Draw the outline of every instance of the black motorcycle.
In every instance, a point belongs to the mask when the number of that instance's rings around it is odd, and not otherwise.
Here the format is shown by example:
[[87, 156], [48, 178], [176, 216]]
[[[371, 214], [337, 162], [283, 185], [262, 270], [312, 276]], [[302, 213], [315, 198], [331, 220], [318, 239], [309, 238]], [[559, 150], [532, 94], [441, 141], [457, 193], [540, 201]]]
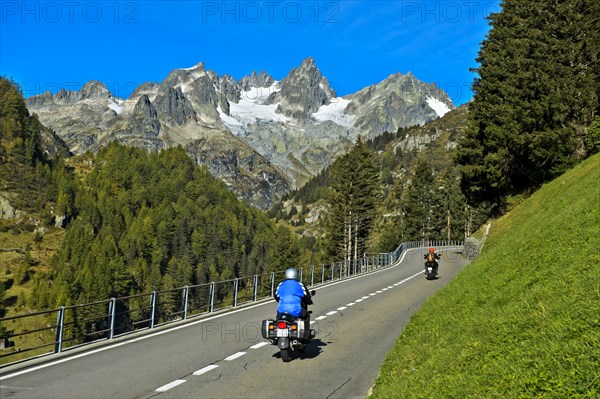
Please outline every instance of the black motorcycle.
[[425, 271], [426, 279], [429, 280], [433, 280], [436, 278], [437, 274], [437, 267], [436, 262], [425, 262]]
[[[263, 320], [261, 331], [263, 338], [267, 339], [269, 343], [276, 345], [279, 349], [283, 362], [287, 362], [291, 361], [293, 352], [297, 349], [300, 354], [304, 352], [305, 347], [316, 334], [314, 330], [310, 329], [310, 325], [307, 317], [307, 320], [295, 317], [287, 313], [280, 313], [276, 320], [271, 319]], [[313, 289], [310, 296], [314, 296], [316, 292]], [[307, 311], [308, 315], [312, 314], [312, 311]]]

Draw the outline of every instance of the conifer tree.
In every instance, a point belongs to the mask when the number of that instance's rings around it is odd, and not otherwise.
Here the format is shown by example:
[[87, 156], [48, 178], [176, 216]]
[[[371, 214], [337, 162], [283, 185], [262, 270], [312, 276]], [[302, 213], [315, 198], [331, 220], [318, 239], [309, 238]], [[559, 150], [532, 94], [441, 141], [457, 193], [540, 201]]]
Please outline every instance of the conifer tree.
[[465, 238], [464, 226], [465, 224], [465, 210], [466, 200], [460, 188], [460, 180], [454, 168], [448, 168], [442, 177], [442, 188], [439, 196], [440, 200], [440, 217], [437, 221], [440, 223], [439, 230], [440, 233], [437, 238], [444, 240], [461, 240]]
[[379, 172], [374, 152], [360, 139], [348, 154], [337, 159], [331, 169], [331, 191], [329, 201], [331, 210], [328, 221], [327, 231], [330, 244], [328, 253], [334, 257], [341, 258], [348, 264], [354, 259], [362, 257], [365, 251], [366, 243], [374, 218], [374, 211], [380, 195]]
[[407, 190], [406, 197], [404, 202], [405, 216], [405, 223], [407, 238], [411, 240], [428, 240], [438, 238], [439, 234], [440, 204], [440, 200], [435, 182], [432, 167], [425, 157], [418, 158], [414, 175]]
[[[61, 208], [68, 209], [73, 215], [73, 221], [68, 225], [65, 240], [52, 262], [51, 275], [33, 283], [35, 303], [41, 303], [40, 295], [49, 292], [49, 303], [56, 306], [84, 300], [90, 302], [116, 296], [132, 295], [164, 288], [172, 288], [271, 271], [282, 266], [283, 262], [275, 262], [274, 247], [283, 243], [296, 243], [289, 231], [275, 233], [275, 226], [265, 215], [241, 202], [223, 183], [209, 175], [205, 169], [195, 166], [182, 148], [173, 148], [157, 153], [148, 153], [142, 149], [124, 147], [116, 143], [99, 151], [95, 158], [93, 169], [79, 185], [62, 184], [56, 193], [73, 193], [74, 198], [61, 198]], [[286, 261], [300, 268], [304, 260], [301, 247], [295, 246], [294, 251], [285, 253]]]
[[376, 230], [381, 232], [376, 243], [373, 244], [375, 252], [392, 252], [405, 238], [403, 195], [402, 187], [399, 181], [396, 181], [390, 190], [382, 205], [382, 209], [379, 213], [379, 219]]
[[533, 0], [505, 0], [502, 4], [502, 11], [489, 17], [491, 29], [483, 43], [477, 60], [480, 65], [476, 70], [479, 76], [473, 84], [474, 99], [470, 107], [470, 128], [458, 148], [457, 160], [463, 167], [463, 190], [472, 203], [486, 200], [494, 202], [499, 211], [502, 207], [506, 196], [536, 187], [561, 173], [590, 152], [586, 148], [586, 129], [599, 113], [600, 75], [598, 16], [600, 12], [600, 3], [594, 0], [537, 1]]

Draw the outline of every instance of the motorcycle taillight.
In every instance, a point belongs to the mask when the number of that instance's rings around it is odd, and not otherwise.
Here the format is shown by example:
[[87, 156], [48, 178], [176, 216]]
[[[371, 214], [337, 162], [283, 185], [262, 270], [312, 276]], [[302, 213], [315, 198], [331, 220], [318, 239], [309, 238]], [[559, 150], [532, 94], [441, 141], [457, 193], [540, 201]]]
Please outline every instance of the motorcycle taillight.
[[287, 327], [287, 323], [284, 321], [280, 321], [277, 323], [277, 327], [280, 329], [286, 329]]

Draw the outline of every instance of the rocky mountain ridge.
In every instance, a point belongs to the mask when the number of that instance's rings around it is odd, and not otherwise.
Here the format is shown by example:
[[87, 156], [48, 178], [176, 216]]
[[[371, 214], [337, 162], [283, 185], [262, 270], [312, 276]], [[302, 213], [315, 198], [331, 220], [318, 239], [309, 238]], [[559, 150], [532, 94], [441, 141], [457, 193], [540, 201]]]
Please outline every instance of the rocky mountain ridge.
[[358, 136], [372, 138], [386, 131], [394, 131], [405, 126], [422, 125], [441, 116], [454, 107], [448, 95], [436, 86], [419, 81], [410, 73], [392, 75], [383, 81], [351, 95], [339, 98], [310, 56], [279, 82], [263, 71], [236, 80], [230, 75], [221, 75], [207, 69], [202, 62], [190, 68], [175, 69], [160, 83], [146, 82], [137, 87], [126, 100], [115, 98], [101, 81], [89, 81], [78, 91], [62, 90], [55, 94], [46, 93], [26, 99], [29, 110], [38, 114], [41, 122], [55, 131], [69, 146], [74, 154], [97, 150], [111, 141], [144, 148], [150, 151], [181, 144], [200, 163], [206, 164], [210, 171], [221, 178], [242, 198], [263, 209], [269, 206], [290, 190], [301, 186], [355, 142]]

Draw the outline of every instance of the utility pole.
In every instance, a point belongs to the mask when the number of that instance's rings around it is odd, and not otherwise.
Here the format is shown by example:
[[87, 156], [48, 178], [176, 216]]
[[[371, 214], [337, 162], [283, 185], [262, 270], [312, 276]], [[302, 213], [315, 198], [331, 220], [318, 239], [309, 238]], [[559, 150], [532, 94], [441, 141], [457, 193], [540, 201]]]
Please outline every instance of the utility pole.
[[447, 240], [450, 241], [451, 239], [451, 213], [449, 208], [447, 211], [447, 232], [448, 230], [447, 236]]

